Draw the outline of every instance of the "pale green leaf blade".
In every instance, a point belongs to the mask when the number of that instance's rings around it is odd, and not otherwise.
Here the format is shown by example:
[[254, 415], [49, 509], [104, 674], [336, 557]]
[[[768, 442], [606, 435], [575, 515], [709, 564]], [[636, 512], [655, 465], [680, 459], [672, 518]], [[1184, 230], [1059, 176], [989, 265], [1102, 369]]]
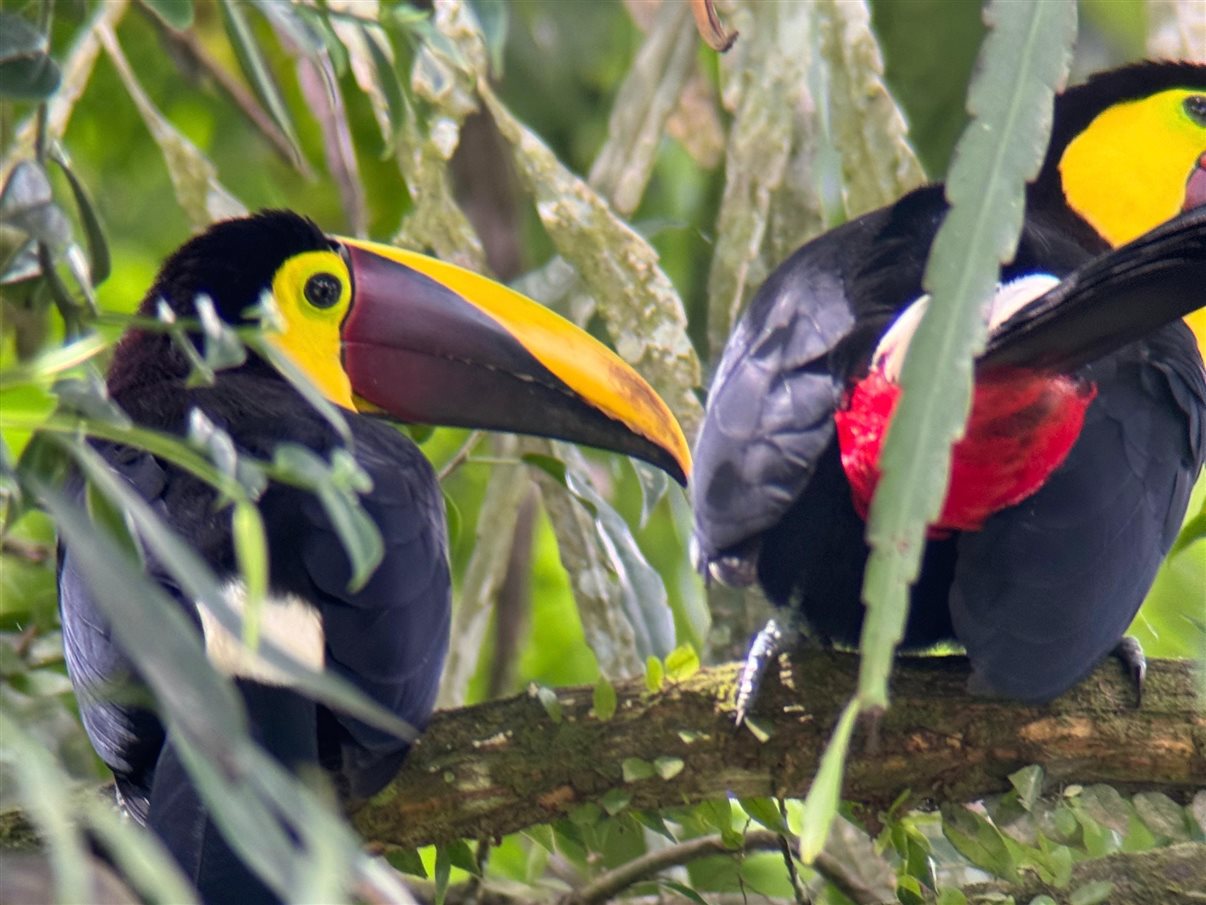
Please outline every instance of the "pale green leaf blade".
[[985, 339], [980, 307], [993, 292], [1000, 263], [1012, 257], [1021, 225], [1025, 182], [1037, 173], [1050, 127], [1052, 97], [1067, 72], [1068, 50], [1075, 34], [1075, 5], [1066, 3], [1018, 4], [997, 0], [988, 9], [991, 31], [981, 54], [981, 70], [970, 89], [969, 106], [974, 117], [960, 142], [946, 188], [952, 207], [934, 242], [924, 281], [932, 299], [906, 358], [901, 377], [903, 392], [880, 458], [882, 476], [868, 518], [868, 540], [872, 548], [863, 588], [869, 612], [863, 628], [859, 693], [865, 707], [886, 707], [891, 656], [903, 632], [909, 586], [917, 577], [927, 524], [937, 517], [945, 497], [951, 445], [960, 432], [970, 406], [972, 361]]
[[178, 31], [184, 31], [192, 26], [194, 18], [194, 9], [193, 0], [141, 0], [142, 4], [148, 9], [167, 26]]
[[821, 759], [820, 765], [806, 796], [801, 816], [800, 855], [802, 862], [811, 864], [824, 848], [840, 802], [842, 780], [847, 751], [859, 711], [857, 698], [848, 704], [841, 715]]
[[244, 73], [260, 100], [289, 142], [298, 163], [303, 159], [295, 128], [283, 98], [245, 15], [239, 0], [222, 0], [221, 7], [224, 24], [237, 58]]

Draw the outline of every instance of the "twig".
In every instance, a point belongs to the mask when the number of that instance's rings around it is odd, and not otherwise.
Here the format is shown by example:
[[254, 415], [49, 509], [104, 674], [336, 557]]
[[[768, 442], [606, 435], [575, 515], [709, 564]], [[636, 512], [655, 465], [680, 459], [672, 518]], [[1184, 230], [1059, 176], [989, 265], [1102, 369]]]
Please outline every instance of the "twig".
[[606, 901], [635, 884], [650, 878], [669, 868], [684, 865], [701, 858], [716, 855], [731, 855], [742, 852], [778, 849], [781, 838], [778, 834], [765, 830], [747, 832], [742, 838], [741, 848], [735, 849], [728, 846], [720, 834], [695, 838], [648, 853], [597, 877], [563, 900], [564, 905], [591, 905]]
[[178, 32], [166, 27], [156, 16], [148, 15], [162, 35], [195, 65], [211, 78], [229, 98], [240, 112], [262, 133], [279, 156], [309, 179], [313, 174], [307, 162], [299, 157], [286, 137], [248, 88], [209, 54], [193, 31]]
[[473, 430], [453, 456], [440, 468], [437, 474], [437, 480], [442, 483], [468, 458], [474, 448], [480, 440], [483, 434], [482, 430]]

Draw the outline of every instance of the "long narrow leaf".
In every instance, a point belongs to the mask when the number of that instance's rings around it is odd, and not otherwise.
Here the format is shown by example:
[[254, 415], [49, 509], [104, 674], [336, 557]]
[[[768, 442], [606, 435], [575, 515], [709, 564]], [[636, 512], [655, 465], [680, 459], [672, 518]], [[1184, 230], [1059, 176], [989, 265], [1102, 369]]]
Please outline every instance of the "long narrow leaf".
[[1021, 227], [1025, 182], [1038, 172], [1050, 126], [1053, 94], [1065, 75], [1076, 22], [1074, 3], [1017, 3], [995, 0], [987, 11], [992, 28], [982, 53], [982, 69], [970, 89], [969, 108], [975, 117], [960, 141], [946, 188], [952, 207], [936, 237], [924, 280], [932, 299], [904, 363], [901, 379], [903, 395], [885, 442], [881, 460], [882, 478], [869, 512], [868, 539], [872, 548], [863, 591], [869, 610], [863, 630], [859, 693], [865, 707], [887, 706], [887, 680], [893, 652], [904, 630], [909, 588], [918, 573], [927, 524], [939, 514], [947, 490], [951, 445], [960, 434], [970, 406], [973, 357], [984, 345], [983, 303], [992, 295], [1000, 263], [1012, 257]]
[[45, 840], [55, 875], [58, 900], [62, 902], [82, 902], [88, 899], [87, 851], [78, 827], [73, 819], [74, 803], [46, 751], [34, 738], [26, 733], [4, 707], [0, 707], [0, 736], [5, 743], [0, 749], [0, 758], [16, 775], [18, 788], [22, 791], [27, 809]]
[[244, 73], [259, 98], [291, 145], [296, 161], [300, 166], [302, 155], [294, 126], [287, 107], [238, 0], [222, 0], [220, 5], [227, 33]]

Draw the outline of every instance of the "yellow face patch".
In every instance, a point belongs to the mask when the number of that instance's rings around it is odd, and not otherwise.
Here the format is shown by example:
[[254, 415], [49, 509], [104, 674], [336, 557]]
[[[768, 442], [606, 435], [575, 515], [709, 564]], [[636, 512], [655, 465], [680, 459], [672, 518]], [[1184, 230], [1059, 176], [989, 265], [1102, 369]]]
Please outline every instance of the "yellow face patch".
[[1113, 246], [1123, 245], [1176, 215], [1184, 205], [1187, 180], [1206, 148], [1206, 126], [1189, 115], [1184, 100], [1202, 91], [1175, 88], [1135, 101], [1114, 105], [1097, 116], [1065, 149], [1059, 167], [1066, 202]]
[[347, 409], [354, 410], [350, 381], [342, 365], [340, 327], [350, 305], [351, 281], [346, 264], [337, 253], [330, 251], [305, 252], [289, 259], [278, 269], [272, 283], [272, 292], [281, 320], [281, 330], [270, 335], [269, 340], [309, 377], [328, 400]]

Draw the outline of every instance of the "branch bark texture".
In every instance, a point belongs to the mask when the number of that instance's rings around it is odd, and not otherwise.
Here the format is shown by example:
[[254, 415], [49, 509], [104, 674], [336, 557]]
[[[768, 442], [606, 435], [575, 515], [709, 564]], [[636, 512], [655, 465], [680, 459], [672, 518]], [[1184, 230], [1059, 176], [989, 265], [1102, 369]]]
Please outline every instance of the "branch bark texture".
[[[854, 689], [858, 661], [852, 654], [812, 651], [767, 678], [750, 728], [734, 728], [732, 700], [738, 665], [712, 667], [651, 694], [639, 680], [617, 686], [618, 708], [609, 721], [592, 713], [592, 688], [557, 689], [558, 720], [532, 694], [438, 714], [393, 783], [353, 817], [364, 837], [404, 847], [498, 836], [562, 817], [616, 788], [628, 792], [633, 808], [665, 808], [728, 795], [800, 797], [805, 793], [838, 714]], [[968, 668], [962, 657], [903, 660], [892, 674], [892, 706], [874, 726], [863, 726], [848, 765], [843, 797], [863, 805], [871, 819], [908, 788], [916, 805], [930, 800], [965, 801], [1010, 788], [1007, 775], [1028, 764], [1040, 763], [1055, 782], [1106, 783], [1124, 789], [1158, 788], [1173, 794], [1206, 786], [1206, 717], [1196, 696], [1191, 663], [1152, 661], [1142, 708], [1134, 708], [1134, 691], [1119, 665], [1110, 659], [1073, 690], [1046, 706], [1033, 706], [972, 696], [965, 691]], [[653, 775], [625, 783], [624, 763], [630, 760], [628, 775]], [[632, 770], [637, 760], [654, 768]]]

